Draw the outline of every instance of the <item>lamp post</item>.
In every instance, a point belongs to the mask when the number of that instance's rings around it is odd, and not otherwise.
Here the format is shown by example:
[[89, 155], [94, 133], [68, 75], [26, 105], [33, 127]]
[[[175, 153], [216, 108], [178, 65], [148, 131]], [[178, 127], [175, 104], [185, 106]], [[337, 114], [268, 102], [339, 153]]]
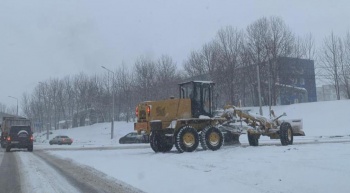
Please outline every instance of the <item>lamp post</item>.
[[103, 66], [101, 66], [101, 67], [109, 72], [111, 72], [113, 74], [112, 87], [113, 87], [112, 90], [113, 94], [112, 92], [112, 115], [111, 130], [111, 139], [113, 139], [114, 133], [114, 124], [115, 110], [114, 112], [115, 105], [114, 103], [115, 99], [114, 84], [115, 81], [114, 80], [115, 73], [107, 68]]
[[260, 115], [263, 115], [262, 107], [261, 98], [261, 93], [260, 78], [260, 72], [259, 63], [257, 66], [257, 73], [258, 89], [258, 97], [259, 107], [259, 111]]
[[[47, 128], [46, 139], [49, 140], [49, 128], [50, 127], [51, 130], [51, 111], [49, 107], [48, 109], [49, 113], [49, 127], [48, 126]], [[49, 86], [47, 84], [43, 82], [40, 82], [38, 83], [46, 86]], [[45, 102], [45, 97], [44, 100]]]
[[7, 96], [14, 99], [16, 99], [17, 103], [17, 106], [16, 115], [18, 118], [18, 98], [11, 96]]

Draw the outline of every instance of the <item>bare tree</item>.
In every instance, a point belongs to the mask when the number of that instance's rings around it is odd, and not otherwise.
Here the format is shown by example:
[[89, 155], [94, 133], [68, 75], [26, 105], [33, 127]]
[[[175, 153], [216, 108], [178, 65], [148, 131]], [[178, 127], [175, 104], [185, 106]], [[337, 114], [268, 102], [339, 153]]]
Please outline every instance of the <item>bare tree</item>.
[[197, 76], [204, 75], [213, 74], [215, 70], [218, 58], [219, 52], [219, 46], [217, 41], [211, 41], [211, 42], [204, 44], [201, 50], [197, 51], [192, 51], [190, 55], [187, 60], [184, 64], [184, 68], [188, 75], [192, 77]]
[[348, 31], [345, 37], [343, 42], [344, 42], [343, 59], [342, 63], [341, 64], [341, 83], [344, 87], [343, 88], [345, 94], [345, 98], [350, 99], [350, 32]]
[[1, 112], [5, 113], [7, 109], [6, 105], [1, 103], [0, 104], [0, 112]]
[[64, 106], [66, 106], [67, 114], [66, 120], [68, 120], [72, 121], [73, 119], [73, 117], [75, 106], [76, 105], [74, 101], [75, 95], [74, 89], [73, 88], [72, 79], [70, 76], [66, 76], [63, 80], [64, 88], [64, 92], [63, 90], [64, 95], [64, 99], [65, 103]]
[[271, 31], [269, 22], [267, 18], [264, 17], [256, 21], [247, 27], [247, 36], [246, 34], [247, 41], [247, 48], [248, 50], [253, 64], [260, 64], [266, 61], [268, 56], [268, 54], [266, 48], [268, 43], [271, 36]]
[[118, 105], [118, 111], [119, 117], [127, 122], [131, 120], [132, 115], [134, 111], [135, 101], [135, 95], [133, 90], [134, 86], [134, 79], [132, 74], [129, 70], [125, 64], [124, 64], [117, 70], [116, 75], [116, 79], [117, 91], [119, 100], [116, 102], [120, 105]]
[[176, 63], [174, 63], [171, 57], [166, 55], [162, 55], [157, 61], [156, 65], [157, 67], [156, 82], [158, 90], [158, 94], [159, 98], [157, 99], [164, 99], [175, 95], [173, 94], [177, 94], [177, 86], [176, 86], [179, 82], [179, 76], [176, 69], [177, 69]]
[[278, 87], [275, 83], [277, 83], [280, 70], [280, 66], [277, 61], [281, 57], [286, 57], [291, 55], [293, 51], [293, 46], [295, 38], [292, 32], [289, 28], [280, 17], [271, 17], [270, 19], [271, 37], [269, 38], [269, 42], [266, 46], [267, 51], [269, 56], [268, 67], [264, 72], [268, 72], [264, 75], [268, 78], [266, 82], [271, 82], [271, 89], [272, 105], [276, 105], [277, 98], [279, 94]]
[[342, 64], [344, 60], [343, 57], [344, 57], [343, 52], [343, 45], [341, 40], [339, 37], [335, 36], [333, 32], [332, 31], [331, 35], [325, 38], [323, 46], [320, 53], [321, 66], [323, 71], [324, 71], [324, 77], [330, 81], [334, 85], [336, 92], [337, 100], [340, 100], [340, 72]]
[[315, 41], [312, 34], [311, 33], [307, 34], [304, 38], [304, 48], [306, 55], [305, 53], [305, 58], [311, 60], [315, 60], [316, 58], [316, 50]]
[[156, 63], [150, 59], [148, 59], [144, 57], [140, 57], [135, 63], [134, 68], [135, 66], [135, 80], [136, 88], [138, 92], [137, 95], [139, 99], [139, 101], [144, 101], [154, 99], [156, 96], [157, 91], [156, 84]]
[[192, 77], [202, 75], [207, 73], [207, 70], [204, 64], [203, 58], [200, 52], [194, 51], [193, 50], [190, 54], [190, 55], [187, 60], [186, 62], [185, 60], [184, 67], [185, 71], [187, 72], [190, 77]]
[[240, 53], [242, 49], [243, 43], [243, 32], [235, 28], [229, 26], [220, 30], [217, 34], [216, 40], [218, 47], [218, 55], [217, 57], [215, 74], [213, 78], [217, 83], [219, 88], [217, 89], [224, 95], [222, 100], [226, 101], [228, 103], [234, 104], [237, 100], [237, 87], [240, 83], [239, 84], [240, 79], [237, 76], [237, 69], [241, 63]]
[[30, 106], [30, 95], [29, 97], [28, 93], [23, 93], [21, 101], [22, 112], [29, 118], [32, 118], [33, 114], [31, 113]]
[[[258, 99], [258, 94], [259, 90], [258, 86], [259, 84], [257, 78], [257, 73], [261, 74], [262, 69], [263, 65], [265, 65], [268, 60], [269, 54], [268, 45], [270, 41], [271, 34], [271, 30], [269, 20], [264, 17], [257, 20], [247, 27], [245, 52], [246, 50], [248, 57], [245, 57], [244, 63], [246, 67], [245, 68], [245, 77], [247, 77], [248, 85], [250, 85], [250, 89], [251, 93], [249, 94], [254, 97], [252, 100], [256, 106], [258, 104], [258, 100], [256, 100], [255, 101], [255, 97]], [[259, 72], [255, 71], [256, 65], [259, 65]], [[257, 92], [255, 92], [255, 88]]]

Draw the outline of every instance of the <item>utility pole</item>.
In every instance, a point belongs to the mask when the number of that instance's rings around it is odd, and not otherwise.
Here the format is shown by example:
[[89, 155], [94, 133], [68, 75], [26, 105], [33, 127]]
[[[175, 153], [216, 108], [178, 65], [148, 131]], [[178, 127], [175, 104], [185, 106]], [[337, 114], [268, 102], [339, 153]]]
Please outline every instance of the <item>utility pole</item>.
[[268, 99], [269, 103], [269, 116], [271, 120], [271, 112], [272, 108], [271, 110], [272, 103], [271, 90], [271, 76], [269, 72], [268, 84], [269, 90], [269, 101]]
[[115, 95], [114, 88], [115, 88], [114, 84], [115, 76], [114, 78], [115, 74], [113, 71], [112, 71], [103, 66], [101, 66], [101, 67], [109, 72], [111, 72], [113, 74], [112, 87], [113, 87], [112, 90], [112, 115], [111, 130], [111, 139], [113, 139], [114, 135], [114, 125], [115, 109], [114, 111], [115, 107]]
[[[48, 113], [49, 115], [49, 126], [45, 126], [47, 127], [46, 139], [49, 140], [49, 129], [51, 129], [51, 113], [50, 106], [49, 107], [46, 109], [50, 112]], [[48, 86], [47, 84], [43, 82], [39, 82], [39, 84], [41, 84], [45, 86], [45, 87]], [[50, 105], [50, 101], [49, 100], [49, 105]], [[44, 96], [44, 100], [45, 102], [45, 98]]]
[[261, 100], [261, 93], [260, 80], [260, 76], [259, 63], [257, 66], [257, 73], [258, 89], [258, 93], [259, 109], [260, 115], [263, 115]]

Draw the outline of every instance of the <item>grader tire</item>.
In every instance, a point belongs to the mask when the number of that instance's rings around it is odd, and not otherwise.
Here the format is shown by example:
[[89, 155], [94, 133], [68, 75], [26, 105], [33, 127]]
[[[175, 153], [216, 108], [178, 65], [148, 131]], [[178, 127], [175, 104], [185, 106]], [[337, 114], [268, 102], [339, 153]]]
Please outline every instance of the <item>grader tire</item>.
[[199, 136], [197, 132], [193, 127], [189, 126], [183, 126], [179, 131], [176, 137], [176, 147], [180, 153], [185, 152], [192, 152], [197, 149], [197, 148], [199, 144]]
[[250, 146], [258, 146], [259, 144], [259, 137], [261, 136], [257, 135], [251, 134], [248, 132], [247, 131], [248, 141]]
[[293, 133], [292, 128], [290, 124], [286, 122], [285, 122], [281, 124], [280, 129], [280, 136], [281, 144], [284, 146], [288, 145], [292, 145], [293, 143]]
[[171, 150], [172, 149], [173, 145], [171, 138], [169, 139], [167, 139], [165, 135], [162, 133], [155, 132], [151, 132], [150, 137], [150, 145], [153, 151], [157, 153], [158, 152], [167, 152]]
[[159, 152], [158, 144], [158, 140], [156, 138], [156, 134], [153, 132], [151, 132], [150, 135], [150, 145], [153, 151], [157, 153], [158, 152]]
[[200, 136], [200, 141], [201, 145], [204, 150], [211, 149], [209, 150], [215, 151], [221, 148], [224, 142], [224, 137], [221, 131], [217, 128], [212, 126], [207, 126], [202, 132]]
[[170, 145], [169, 143], [168, 145], [164, 146], [164, 148], [162, 152], [164, 152], [162, 153], [168, 152], [173, 148], [173, 144]]
[[185, 151], [180, 147], [179, 143], [180, 144], [177, 136], [178, 136], [179, 131], [177, 131], [174, 133], [175, 141], [175, 146], [179, 153], [183, 153]]
[[160, 151], [164, 153], [167, 152], [169, 152], [173, 147], [173, 143], [172, 138], [171, 138], [164, 136], [163, 135]]

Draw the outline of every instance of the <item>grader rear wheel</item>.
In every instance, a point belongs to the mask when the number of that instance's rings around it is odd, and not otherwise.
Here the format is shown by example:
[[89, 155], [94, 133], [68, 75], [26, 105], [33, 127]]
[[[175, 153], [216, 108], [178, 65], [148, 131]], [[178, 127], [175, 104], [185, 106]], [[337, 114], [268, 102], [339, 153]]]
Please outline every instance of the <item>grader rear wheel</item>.
[[157, 153], [158, 151], [159, 153], [158, 144], [158, 140], [156, 138], [156, 134], [153, 132], [151, 132], [150, 135], [150, 145], [153, 151]]
[[173, 146], [173, 143], [171, 138], [167, 138], [164, 133], [158, 132], [151, 132], [150, 137], [150, 145], [151, 147], [154, 152], [167, 152], [171, 150]]
[[224, 142], [224, 138], [222, 133], [218, 128], [211, 126], [207, 126], [202, 132], [200, 138], [201, 145], [204, 150], [205, 150], [209, 149], [214, 151], [220, 149], [222, 146]]
[[179, 129], [177, 132], [176, 130], [174, 134], [175, 142], [174, 143], [176, 148], [178, 151], [178, 152], [182, 153], [185, 151], [180, 147], [179, 143], [180, 144], [177, 135], [178, 137]]
[[198, 147], [199, 143], [199, 136], [197, 132], [193, 127], [189, 126], [185, 126], [181, 128], [180, 129], [176, 136], [176, 140], [175, 141], [176, 145], [175, 145], [177, 149], [180, 153], [185, 152], [193, 152]]

